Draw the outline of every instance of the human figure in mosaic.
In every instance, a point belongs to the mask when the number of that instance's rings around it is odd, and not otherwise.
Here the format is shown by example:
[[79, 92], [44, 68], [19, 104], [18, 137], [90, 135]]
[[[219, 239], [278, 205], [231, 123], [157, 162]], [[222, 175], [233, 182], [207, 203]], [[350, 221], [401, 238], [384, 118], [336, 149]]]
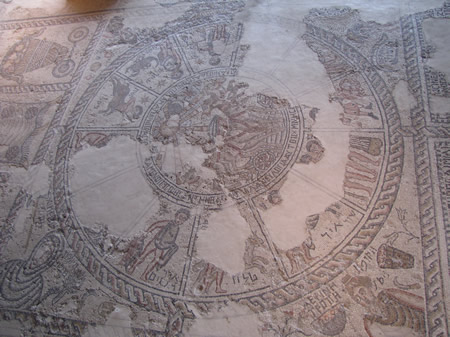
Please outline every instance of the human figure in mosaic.
[[146, 280], [152, 271], [156, 269], [157, 270], [166, 265], [173, 255], [177, 252], [178, 248], [176, 241], [179, 231], [179, 226], [186, 222], [190, 216], [190, 212], [186, 209], [181, 209], [176, 212], [174, 220], [164, 220], [153, 223], [146, 231], [150, 238], [141, 251], [138, 258], [131, 265], [128, 271], [131, 275], [135, 271], [136, 267], [145, 262], [147, 262], [147, 266], [144, 272], [141, 276], [141, 279]]

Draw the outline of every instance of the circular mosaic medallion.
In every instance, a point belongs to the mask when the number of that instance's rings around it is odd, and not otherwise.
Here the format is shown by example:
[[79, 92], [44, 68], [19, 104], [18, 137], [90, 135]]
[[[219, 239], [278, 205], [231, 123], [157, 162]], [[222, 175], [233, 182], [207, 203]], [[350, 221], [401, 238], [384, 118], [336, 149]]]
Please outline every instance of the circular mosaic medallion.
[[[246, 303], [255, 310], [265, 310], [286, 304], [316, 290], [318, 286], [332, 280], [344, 270], [361, 254], [380, 229], [390, 211], [399, 183], [403, 155], [401, 138], [396, 132], [398, 116], [374, 69], [362, 64], [360, 73], [350, 72], [349, 78], [335, 80], [335, 85], [340, 87], [341, 103], [347, 110], [341, 122], [351, 130], [342, 195], [321, 214], [314, 214], [306, 219], [309, 230], [334, 224], [339, 236], [331, 243], [318, 246], [311, 236], [292, 249], [280, 250], [271, 239], [262, 213], [269, 207], [279, 207], [283, 201], [280, 192], [288, 173], [304, 179], [301, 165], [314, 165], [323, 159], [325, 149], [311, 127], [315, 119], [315, 109], [304, 114], [287, 88], [271, 76], [235, 64], [239, 32], [235, 26], [221, 31], [226, 38], [220, 54], [211, 51], [191, 36], [207, 36], [208, 27], [200, 27], [177, 37], [178, 48], [170, 38], [152, 45], [137, 44], [111, 62], [88, 86], [74, 107], [62, 134], [55, 158], [53, 183], [55, 212], [63, 222], [66, 238], [83, 264], [99, 282], [124, 298], [157, 311], [165, 311], [160, 302], [173, 301], [208, 303], [230, 299]], [[251, 228], [251, 235], [245, 242], [244, 273], [231, 274], [196, 254], [199, 228], [207, 228], [211, 214], [233, 206]], [[101, 215], [116, 207], [136, 219], [128, 225]], [[355, 60], [343, 57], [325, 42], [314, 42], [320, 45], [321, 53], [328, 53], [341, 63], [354, 64]], [[127, 191], [128, 185], [151, 196], [147, 206], [131, 203], [134, 191]], [[83, 192], [88, 188], [95, 191], [87, 196], [98, 200], [102, 207], [83, 206]], [[78, 177], [93, 175], [88, 187], [77, 186]], [[351, 95], [365, 95], [358, 106], [346, 102]], [[327, 239], [323, 231], [315, 233], [324, 243]], [[316, 246], [321, 255], [313, 257], [309, 254]], [[114, 222], [121, 224], [121, 232], [114, 232]], [[312, 185], [320, 187], [320, 182], [310, 181]], [[144, 227], [136, 230], [140, 222]], [[108, 183], [108, 189], [100, 189]]]
[[[287, 100], [282, 101], [275, 96], [276, 92], [265, 81], [264, 90], [271, 90], [271, 96], [256, 91], [250, 84], [254, 79], [240, 77], [224, 69], [207, 71], [195, 76], [186, 78], [167, 90], [165, 94], [161, 95], [147, 112], [138, 136], [141, 141], [140, 159], [144, 174], [152, 188], [156, 189], [170, 200], [186, 207], [201, 205], [211, 208], [218, 208], [229, 199], [238, 200], [260, 194], [268, 190], [285, 175], [294, 162], [301, 146], [302, 136], [302, 119], [300, 109], [292, 107]], [[200, 167], [195, 167], [190, 164], [190, 158], [183, 155], [182, 150], [196, 147], [196, 154], [203, 159]], [[201, 169], [213, 171], [206, 178], [197, 174]], [[143, 155], [150, 150], [151, 156]]]

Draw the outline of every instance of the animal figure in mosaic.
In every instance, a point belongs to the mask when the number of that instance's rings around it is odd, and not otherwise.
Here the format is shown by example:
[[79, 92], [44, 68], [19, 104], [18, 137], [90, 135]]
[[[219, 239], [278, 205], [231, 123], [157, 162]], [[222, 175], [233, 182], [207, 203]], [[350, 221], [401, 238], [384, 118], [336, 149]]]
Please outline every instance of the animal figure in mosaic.
[[201, 293], [208, 293], [210, 288], [214, 283], [215, 287], [215, 293], [218, 294], [226, 293], [227, 291], [222, 288], [222, 284], [224, 276], [224, 271], [219, 268], [213, 264], [202, 260], [196, 263], [192, 268], [193, 272], [198, 272], [198, 275], [194, 283], [197, 290]]
[[142, 56], [142, 55], [134, 62], [128, 67], [127, 67], [125, 71], [127, 74], [129, 73], [131, 77], [135, 77], [139, 75], [140, 71], [148, 68], [155, 67], [159, 64], [159, 60], [156, 57], [152, 56]]
[[169, 43], [164, 43], [166, 44], [161, 45], [158, 53], [156, 57], [152, 55], [146, 56], [143, 55], [138, 57], [132, 64], [125, 69], [125, 73], [130, 75], [132, 78], [139, 76], [140, 72], [145, 70], [149, 70], [151, 76], [156, 77], [160, 76], [160, 74], [165, 72], [169, 74], [168, 77], [172, 79], [176, 79], [180, 78], [183, 74], [181, 67], [182, 63], [180, 58]]
[[133, 96], [126, 100], [131, 91], [128, 83], [124, 83], [118, 77], [113, 77], [111, 81], [113, 85], [113, 89], [112, 98], [108, 104], [107, 108], [99, 112], [105, 115], [109, 115], [116, 111], [120, 112], [127, 121], [131, 122], [136, 119], [141, 115], [143, 111], [141, 106], [135, 106], [136, 98]]
[[267, 267], [269, 263], [268, 259], [258, 253], [258, 250], [264, 249], [265, 245], [263, 240], [254, 233], [246, 240], [245, 247], [245, 252], [243, 257], [246, 269], [254, 268], [258, 269], [261, 274], [265, 274], [267, 271]]

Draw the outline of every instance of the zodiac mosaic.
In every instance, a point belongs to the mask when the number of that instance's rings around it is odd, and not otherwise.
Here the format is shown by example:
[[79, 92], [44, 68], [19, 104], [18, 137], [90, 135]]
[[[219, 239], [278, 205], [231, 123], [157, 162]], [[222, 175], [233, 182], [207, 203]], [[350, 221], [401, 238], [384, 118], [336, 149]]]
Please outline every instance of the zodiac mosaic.
[[[348, 7], [311, 8], [295, 20], [250, 10], [248, 2], [158, 2], [141, 8], [130, 5], [82, 14], [0, 21], [0, 31], [8, 40], [0, 49], [0, 327], [12, 333], [70, 336], [217, 336], [221, 335], [278, 336], [443, 336], [448, 334], [448, 182], [448, 114], [438, 108], [448, 96], [446, 72], [425, 63], [437, 52], [426, 39], [424, 21], [449, 18], [449, 4], [384, 24], [362, 19], [359, 11]], [[296, 38], [292, 46], [284, 38], [272, 43], [257, 34], [272, 36], [282, 30]], [[315, 76], [303, 63], [309, 57]]]

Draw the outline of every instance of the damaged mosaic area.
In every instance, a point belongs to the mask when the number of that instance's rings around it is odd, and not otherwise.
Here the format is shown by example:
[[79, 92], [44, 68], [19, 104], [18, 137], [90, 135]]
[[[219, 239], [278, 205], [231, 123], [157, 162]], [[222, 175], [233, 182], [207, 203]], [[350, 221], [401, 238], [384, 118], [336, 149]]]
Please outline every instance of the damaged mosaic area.
[[73, 1], [34, 6], [21, 0], [0, 1], [0, 336], [372, 336], [448, 336], [450, 236], [449, 56], [450, 3], [404, 1], [384, 12], [363, 1], [350, 4], [323, 2], [305, 3], [258, 1], [101, 1], [97, 4]]

